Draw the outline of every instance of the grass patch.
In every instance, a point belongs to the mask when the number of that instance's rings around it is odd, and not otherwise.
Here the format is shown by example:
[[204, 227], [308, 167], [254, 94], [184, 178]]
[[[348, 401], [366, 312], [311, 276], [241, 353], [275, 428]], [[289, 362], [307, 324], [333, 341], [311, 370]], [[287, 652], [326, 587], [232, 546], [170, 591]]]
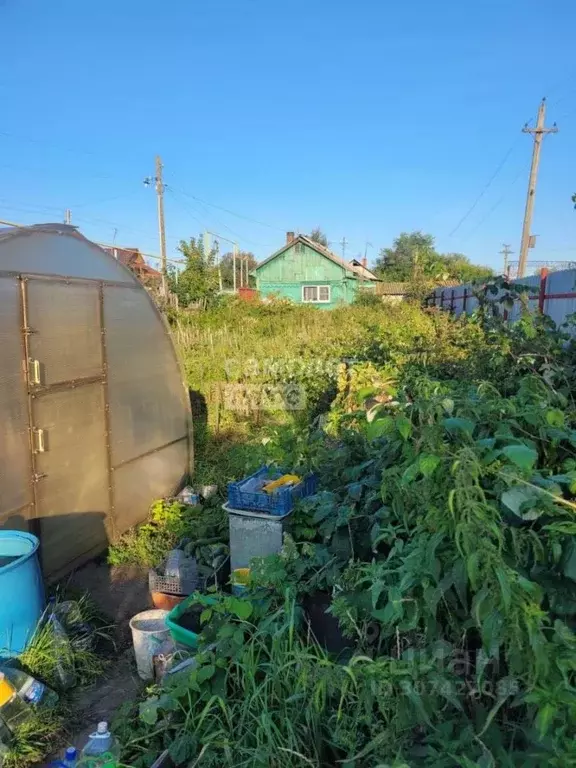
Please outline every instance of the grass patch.
[[46, 756], [54, 751], [64, 742], [65, 733], [65, 724], [68, 720], [69, 712], [64, 705], [60, 705], [53, 710], [45, 709], [33, 712], [30, 719], [15, 728], [13, 734], [13, 741], [4, 757], [2, 768], [26, 768], [40, 764]]

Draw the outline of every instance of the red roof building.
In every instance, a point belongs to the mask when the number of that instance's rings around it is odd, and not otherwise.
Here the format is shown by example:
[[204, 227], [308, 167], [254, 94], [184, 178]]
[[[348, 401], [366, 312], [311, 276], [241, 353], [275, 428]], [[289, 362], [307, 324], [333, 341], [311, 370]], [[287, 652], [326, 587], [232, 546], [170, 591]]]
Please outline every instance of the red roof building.
[[102, 248], [117, 259], [120, 263], [129, 268], [142, 283], [147, 286], [157, 286], [161, 281], [161, 273], [150, 266], [145, 260], [138, 248], [124, 248], [107, 246]]

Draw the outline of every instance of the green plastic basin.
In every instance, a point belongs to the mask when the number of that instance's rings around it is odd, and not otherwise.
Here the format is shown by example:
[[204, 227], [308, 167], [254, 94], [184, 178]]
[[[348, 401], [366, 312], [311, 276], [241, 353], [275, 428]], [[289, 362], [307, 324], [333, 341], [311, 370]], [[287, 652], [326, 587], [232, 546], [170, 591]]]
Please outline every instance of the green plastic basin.
[[166, 618], [166, 625], [170, 631], [171, 636], [174, 642], [188, 647], [194, 649], [198, 647], [198, 634], [193, 631], [182, 626], [178, 623], [180, 619], [194, 601], [193, 596], [190, 596], [171, 610]]

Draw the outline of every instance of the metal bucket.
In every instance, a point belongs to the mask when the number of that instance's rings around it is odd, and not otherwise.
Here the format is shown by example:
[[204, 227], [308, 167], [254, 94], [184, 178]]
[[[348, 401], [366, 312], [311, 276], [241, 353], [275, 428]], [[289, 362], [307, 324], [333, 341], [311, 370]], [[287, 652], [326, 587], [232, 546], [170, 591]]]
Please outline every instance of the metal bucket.
[[130, 622], [138, 674], [142, 680], [153, 680], [154, 676], [153, 658], [161, 644], [169, 638], [170, 632], [165, 622], [168, 611], [157, 609], [142, 612], [133, 617]]

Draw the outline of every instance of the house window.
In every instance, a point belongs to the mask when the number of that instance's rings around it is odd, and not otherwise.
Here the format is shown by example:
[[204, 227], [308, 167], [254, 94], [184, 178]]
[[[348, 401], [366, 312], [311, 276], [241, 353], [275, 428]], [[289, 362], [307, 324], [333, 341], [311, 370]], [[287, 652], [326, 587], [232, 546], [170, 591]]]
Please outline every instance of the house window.
[[322, 285], [320, 286], [312, 285], [302, 286], [302, 301], [306, 303], [329, 303], [331, 299], [331, 290], [330, 286]]

